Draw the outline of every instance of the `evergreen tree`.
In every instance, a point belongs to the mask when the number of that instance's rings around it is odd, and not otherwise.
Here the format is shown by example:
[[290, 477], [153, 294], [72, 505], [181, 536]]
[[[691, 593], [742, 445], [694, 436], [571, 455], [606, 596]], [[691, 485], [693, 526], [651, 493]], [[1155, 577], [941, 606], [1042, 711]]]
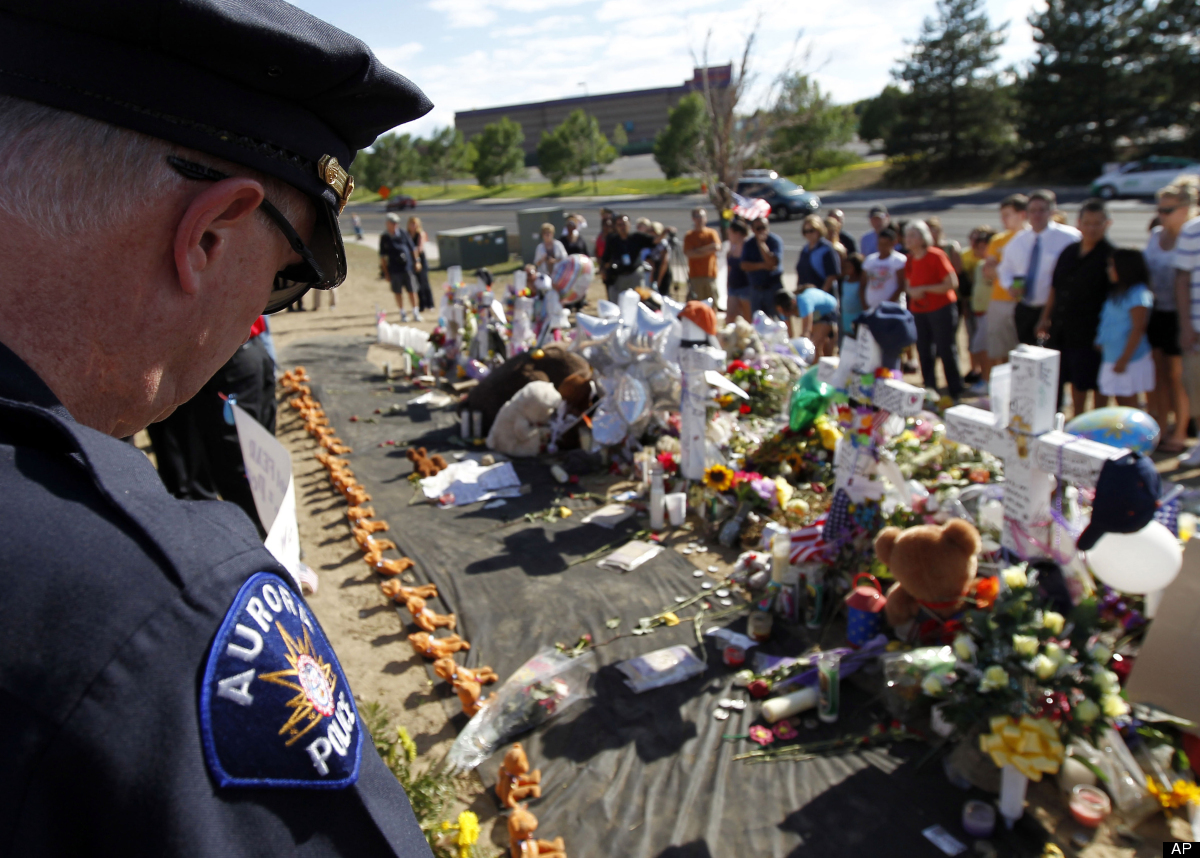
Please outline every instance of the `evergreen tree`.
[[858, 136], [865, 142], [887, 139], [899, 115], [899, 105], [904, 97], [903, 91], [893, 84], [888, 84], [877, 97], [858, 102], [854, 108], [858, 118]]
[[477, 155], [472, 170], [481, 186], [490, 187], [498, 180], [506, 186], [509, 177], [520, 173], [525, 165], [523, 147], [524, 135], [520, 125], [504, 116], [499, 121], [485, 126], [481, 133], [472, 138], [471, 143]]
[[422, 147], [423, 151], [423, 177], [426, 182], [441, 182], [446, 189], [450, 180], [470, 174], [476, 155], [473, 146], [465, 141], [462, 132], [452, 127], [447, 127], [435, 130]]
[[774, 130], [766, 148], [767, 157], [775, 168], [789, 175], [806, 174], [838, 160], [838, 149], [850, 141], [854, 134], [855, 120], [852, 107], [834, 105], [829, 94], [822, 92], [816, 81], [804, 74], [797, 73], [788, 76], [783, 82], [778, 100], [773, 110], [772, 123]]
[[1046, 11], [1030, 16], [1037, 52], [1029, 73], [1018, 88], [1021, 111], [1020, 131], [1033, 172], [1048, 176], [1090, 179], [1100, 172], [1104, 163], [1118, 158], [1118, 142], [1137, 131], [1146, 112], [1143, 66], [1147, 42], [1145, 0], [1049, 0]]
[[1200, 40], [1194, 36], [1200, 29], [1200, 5], [1194, 0], [1160, 0], [1145, 12], [1143, 25], [1138, 27], [1143, 44], [1138, 51], [1143, 72], [1140, 92], [1145, 110], [1143, 122], [1145, 143], [1155, 151], [1200, 157]]
[[1004, 26], [993, 28], [984, 10], [984, 0], [938, 0], [934, 17], [926, 18], [910, 55], [892, 75], [908, 87], [898, 102], [895, 121], [889, 127], [885, 138], [887, 155], [900, 158], [899, 168], [910, 175], [936, 179], [967, 176], [997, 168], [1012, 144], [1010, 97], [992, 67], [1005, 38]]
[[704, 98], [698, 93], [690, 93], [682, 98], [668, 113], [668, 124], [656, 137], [653, 150], [655, 161], [668, 179], [673, 179], [698, 168], [699, 154], [708, 126]]
[[623, 124], [619, 123], [614, 126], [611, 138], [611, 143], [616, 150], [618, 155], [624, 154], [624, 150], [628, 145], [628, 135]]

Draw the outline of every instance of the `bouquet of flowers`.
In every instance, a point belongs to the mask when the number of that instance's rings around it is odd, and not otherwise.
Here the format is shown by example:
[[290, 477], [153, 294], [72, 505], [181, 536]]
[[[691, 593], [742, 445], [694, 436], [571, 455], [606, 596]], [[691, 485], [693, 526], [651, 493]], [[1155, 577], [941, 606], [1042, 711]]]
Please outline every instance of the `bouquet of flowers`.
[[719, 400], [725, 410], [736, 410], [742, 414], [752, 414], [769, 417], [773, 417], [782, 413], [790, 392], [791, 378], [777, 372], [773, 372], [771, 368], [752, 365], [740, 360], [734, 360], [727, 366], [725, 374], [749, 395], [749, 400], [744, 400], [727, 395]]
[[[923, 691], [940, 702], [940, 715], [963, 735], [976, 725], [989, 724], [993, 732], [980, 737], [981, 748], [999, 764], [1019, 761], [1022, 747], [1038, 745], [1039, 757], [1056, 752], [1061, 760], [1061, 739], [1075, 734], [1089, 739], [1108, 720], [1124, 717], [1130, 708], [1121, 695], [1117, 674], [1106, 668], [1112, 653], [1100, 640], [1099, 615], [1094, 599], [1083, 602], [1067, 617], [1053, 609], [1036, 590], [1036, 573], [1022, 564], [1002, 570], [992, 606], [968, 609], [952, 645], [956, 661], [954, 672], [924, 683]], [[1044, 739], [1035, 742], [1028, 730], [1035, 728]]]

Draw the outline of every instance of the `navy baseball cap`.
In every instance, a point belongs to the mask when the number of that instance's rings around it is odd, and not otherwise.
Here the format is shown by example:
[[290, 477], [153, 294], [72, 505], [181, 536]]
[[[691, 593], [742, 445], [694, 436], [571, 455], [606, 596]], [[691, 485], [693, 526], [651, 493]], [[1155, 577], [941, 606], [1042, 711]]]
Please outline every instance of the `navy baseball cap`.
[[[79, 114], [222, 158], [284, 181], [313, 199], [318, 217], [308, 246], [268, 200], [262, 206], [304, 261], [279, 273], [266, 312], [273, 312], [297, 300], [310, 288], [331, 289], [346, 278], [346, 257], [337, 218], [354, 188], [348, 170], [358, 150], [369, 147], [381, 133], [426, 114], [433, 106], [417, 86], [382, 64], [364, 43], [329, 24], [279, 0], [0, 0], [0, 93]], [[210, 166], [179, 158], [168, 158], [172, 167], [190, 180], [215, 181], [227, 176]]]
[[882, 366], [893, 370], [899, 362], [902, 351], [908, 346], [916, 342], [917, 336], [914, 316], [906, 308], [895, 302], [882, 302], [874, 308], [859, 316], [856, 323], [865, 324], [880, 347]]
[[1151, 460], [1139, 453], [1132, 452], [1124, 456], [1104, 463], [1097, 481], [1090, 523], [1077, 540], [1077, 549], [1084, 551], [1090, 550], [1105, 533], [1135, 533], [1151, 522], [1157, 509], [1161, 490], [1161, 480]]

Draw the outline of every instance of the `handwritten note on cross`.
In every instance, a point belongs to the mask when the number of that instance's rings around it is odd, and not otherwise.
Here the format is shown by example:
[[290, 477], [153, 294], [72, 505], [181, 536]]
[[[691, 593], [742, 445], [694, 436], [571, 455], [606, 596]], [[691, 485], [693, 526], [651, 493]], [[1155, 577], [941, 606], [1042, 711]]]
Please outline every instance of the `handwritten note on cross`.
[[[850, 400], [871, 405], [876, 409], [906, 417], [918, 414], [924, 402], [924, 390], [896, 379], [877, 379], [874, 374], [882, 362], [880, 348], [865, 324], [859, 324], [857, 337], [853, 340], [847, 338], [843, 343], [841, 359], [834, 357], [820, 358], [818, 378], [845, 394]], [[835, 457], [835, 489], [844, 489], [855, 502], [868, 498], [877, 499], [883, 495], [883, 486], [875, 477], [879, 469], [879, 453], [874, 441], [863, 447], [855, 447], [846, 434], [839, 442]], [[904, 482], [896, 469], [890, 468], [892, 481]]]
[[1068, 434], [1055, 428], [1060, 354], [1054, 350], [1023, 344], [1010, 353], [1010, 388], [1007, 401], [993, 402], [993, 412], [961, 404], [945, 410], [944, 418], [948, 439], [994, 454], [1004, 462], [1004, 521], [1001, 544], [1024, 558], [1042, 555], [1050, 537], [1050, 500], [1054, 476], [1077, 486], [1093, 487], [1105, 462], [1130, 452]]

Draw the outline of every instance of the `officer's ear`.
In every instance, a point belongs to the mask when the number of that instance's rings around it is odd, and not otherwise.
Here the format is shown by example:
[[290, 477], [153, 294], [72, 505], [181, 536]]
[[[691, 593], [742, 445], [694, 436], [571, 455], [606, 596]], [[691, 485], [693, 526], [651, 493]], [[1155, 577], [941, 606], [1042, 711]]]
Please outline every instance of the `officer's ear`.
[[233, 177], [221, 180], [207, 187], [194, 197], [183, 214], [176, 231], [173, 251], [181, 288], [188, 294], [195, 294], [200, 288], [203, 277], [212, 271], [228, 251], [237, 233], [254, 225], [253, 214], [264, 198], [263, 186], [253, 179]]

